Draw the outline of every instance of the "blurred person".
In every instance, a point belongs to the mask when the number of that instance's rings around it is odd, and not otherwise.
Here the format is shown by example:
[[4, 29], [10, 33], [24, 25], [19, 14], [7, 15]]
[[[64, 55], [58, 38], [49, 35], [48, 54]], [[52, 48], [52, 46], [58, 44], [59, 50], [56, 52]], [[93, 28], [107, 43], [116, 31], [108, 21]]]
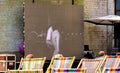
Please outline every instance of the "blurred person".
[[104, 56], [105, 54], [105, 52], [103, 51], [101, 51], [97, 54], [100, 56]]
[[50, 26], [48, 29], [46, 39], [46, 45], [47, 43], [48, 47], [51, 46], [55, 47], [54, 48], [53, 56], [57, 54], [59, 54], [59, 47], [60, 43], [59, 45], [60, 41], [60, 34], [58, 30], [58, 29], [53, 28], [53, 26]]
[[[23, 66], [23, 62], [22, 64], [23, 60], [23, 57], [20, 62], [19, 69], [22, 70]], [[28, 54], [28, 56], [27, 54], [25, 58], [34, 58], [34, 55], [32, 54]]]
[[99, 51], [98, 56], [96, 59], [104, 59], [105, 55], [105, 52], [103, 51]]
[[84, 58], [87, 59], [94, 59], [94, 55], [93, 51], [88, 51], [88, 52], [84, 54]]
[[34, 55], [32, 54], [28, 54], [28, 56], [27, 54], [25, 58], [34, 58]]
[[19, 50], [23, 57], [24, 55], [24, 42], [22, 41], [19, 47]]

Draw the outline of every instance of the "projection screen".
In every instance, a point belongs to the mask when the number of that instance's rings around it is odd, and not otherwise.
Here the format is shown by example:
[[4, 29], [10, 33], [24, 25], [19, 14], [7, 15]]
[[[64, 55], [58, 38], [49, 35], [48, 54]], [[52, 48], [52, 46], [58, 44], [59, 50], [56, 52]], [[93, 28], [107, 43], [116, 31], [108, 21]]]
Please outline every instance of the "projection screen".
[[24, 17], [25, 27], [24, 26], [25, 35], [24, 33], [25, 41], [24, 39], [25, 45], [25, 55], [31, 53], [35, 55], [35, 57], [47, 57], [47, 60], [50, 60], [54, 54], [60, 53], [64, 55], [62, 56], [75, 56], [77, 60], [78, 59], [81, 59], [83, 56], [83, 46], [84, 42], [83, 37], [83, 27], [84, 29], [83, 20], [83, 6], [67, 5], [43, 5], [35, 3], [26, 3], [25, 6], [24, 13], [25, 19]]

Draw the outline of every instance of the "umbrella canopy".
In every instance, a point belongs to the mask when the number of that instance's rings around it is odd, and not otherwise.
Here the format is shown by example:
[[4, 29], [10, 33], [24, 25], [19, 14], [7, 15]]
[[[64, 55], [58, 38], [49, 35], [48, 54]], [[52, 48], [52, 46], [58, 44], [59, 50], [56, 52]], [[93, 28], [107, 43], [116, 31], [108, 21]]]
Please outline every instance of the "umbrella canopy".
[[101, 17], [93, 18], [87, 20], [83, 20], [86, 22], [93, 23], [97, 25], [97, 24], [100, 25], [113, 25], [117, 23], [120, 23], [120, 16], [114, 15], [110, 15]]

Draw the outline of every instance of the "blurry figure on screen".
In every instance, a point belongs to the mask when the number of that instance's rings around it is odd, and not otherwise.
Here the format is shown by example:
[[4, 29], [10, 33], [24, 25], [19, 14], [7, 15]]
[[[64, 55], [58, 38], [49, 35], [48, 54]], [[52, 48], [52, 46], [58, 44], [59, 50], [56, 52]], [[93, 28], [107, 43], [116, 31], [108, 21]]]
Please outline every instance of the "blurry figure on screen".
[[46, 39], [46, 43], [48, 46], [48, 48], [51, 44], [54, 48], [53, 56], [59, 53], [59, 48], [60, 38], [60, 34], [58, 30], [57, 29], [53, 29], [53, 27], [51, 25], [48, 29]]

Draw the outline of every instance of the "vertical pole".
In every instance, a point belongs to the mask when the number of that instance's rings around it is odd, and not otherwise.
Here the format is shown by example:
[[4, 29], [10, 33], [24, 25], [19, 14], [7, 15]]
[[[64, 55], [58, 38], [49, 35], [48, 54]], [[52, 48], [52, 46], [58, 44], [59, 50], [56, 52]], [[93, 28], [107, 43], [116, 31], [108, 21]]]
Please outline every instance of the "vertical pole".
[[72, 5], [74, 5], [74, 0], [72, 0]]
[[34, 0], [31, 2], [34, 3]]
[[107, 49], [106, 47], [107, 53], [108, 55], [109, 53], [108, 48], [109, 50], [108, 41], [108, 26], [106, 24], [106, 41]]

